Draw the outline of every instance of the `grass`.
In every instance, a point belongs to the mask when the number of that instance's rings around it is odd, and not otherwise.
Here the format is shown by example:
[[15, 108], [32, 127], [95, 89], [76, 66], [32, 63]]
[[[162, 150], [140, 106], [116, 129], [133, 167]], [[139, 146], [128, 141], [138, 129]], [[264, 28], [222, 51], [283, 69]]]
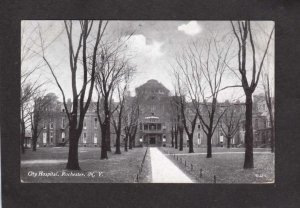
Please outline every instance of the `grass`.
[[[122, 151], [121, 155], [114, 154], [114, 149], [108, 153], [109, 160], [100, 160], [100, 147], [79, 147], [79, 163], [82, 171], [69, 171], [65, 170], [68, 152], [68, 147], [54, 147], [52, 148], [40, 148], [35, 152], [27, 149], [26, 153], [21, 155], [21, 181], [27, 183], [48, 183], [52, 182], [57, 183], [133, 183], [135, 179], [147, 148], [135, 148], [126, 152]], [[165, 147], [159, 149], [181, 169], [195, 181], [201, 183], [213, 183], [216, 175], [216, 183], [270, 183], [274, 182], [274, 154], [268, 149], [254, 149], [254, 169], [244, 170], [243, 166], [244, 158], [244, 148], [213, 148], [213, 158], [206, 158], [206, 148], [194, 148], [195, 154], [188, 154], [188, 147], [181, 151], [173, 148]], [[151, 168], [151, 158], [148, 150], [142, 171], [139, 175], [139, 183], [148, 183], [152, 181]], [[63, 173], [66, 175], [71, 174], [80, 176], [64, 176]], [[35, 172], [36, 177], [28, 175]], [[202, 169], [202, 176], [200, 179], [200, 169]]]
[[[52, 182], [57, 183], [132, 183], [137, 173], [146, 150], [146, 148], [135, 148], [126, 152], [122, 151], [121, 155], [114, 154], [114, 149], [108, 153], [109, 160], [100, 160], [100, 147], [79, 147], [79, 164], [82, 170], [80, 171], [69, 171], [65, 169], [68, 152], [68, 147], [55, 147], [53, 148], [40, 148], [35, 152], [28, 150], [21, 157], [21, 178], [22, 182], [35, 183], [48, 183]], [[38, 176], [29, 176], [30, 173], [34, 173]], [[69, 174], [77, 175], [81, 176], [64, 176]]]
[[[201, 154], [206, 152], [206, 148], [195, 148], [195, 154], [189, 154], [186, 147], [183, 151], [179, 151], [173, 148], [161, 148], [162, 151], [167, 154], [170, 159], [182, 169], [183, 169], [196, 178], [201, 183], [214, 183], [214, 176], [216, 176], [216, 183], [273, 183], [275, 179], [274, 168], [274, 153], [270, 153], [269, 149], [254, 149], [254, 159], [254, 169], [243, 169], [244, 158], [244, 154], [238, 152], [244, 152], [244, 148], [233, 148], [229, 149], [225, 148], [213, 148], [213, 158], [206, 158], [206, 154]], [[200, 171], [202, 168], [202, 176], [200, 179]], [[193, 165], [193, 169], [191, 169], [191, 164]], [[228, 153], [230, 152], [236, 152], [234, 153]]]
[[143, 166], [142, 171], [139, 175], [139, 181], [137, 182], [142, 183], [151, 183], [152, 181], [152, 176], [151, 161], [149, 148], [145, 157], [144, 165]]

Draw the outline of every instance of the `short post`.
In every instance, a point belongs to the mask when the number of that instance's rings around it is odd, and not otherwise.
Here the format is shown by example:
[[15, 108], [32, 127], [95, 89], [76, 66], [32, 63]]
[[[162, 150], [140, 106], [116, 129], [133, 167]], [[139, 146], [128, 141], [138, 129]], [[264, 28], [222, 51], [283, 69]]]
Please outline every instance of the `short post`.
[[136, 181], [139, 182], [139, 174], [137, 174]]
[[216, 175], [214, 175], [214, 183], [216, 183]]
[[186, 159], [185, 161], [185, 167], [186, 165]]
[[202, 178], [203, 172], [202, 174], [203, 170], [201, 168], [200, 171], [200, 178]]
[[193, 165], [191, 163], [191, 172], [193, 169]]

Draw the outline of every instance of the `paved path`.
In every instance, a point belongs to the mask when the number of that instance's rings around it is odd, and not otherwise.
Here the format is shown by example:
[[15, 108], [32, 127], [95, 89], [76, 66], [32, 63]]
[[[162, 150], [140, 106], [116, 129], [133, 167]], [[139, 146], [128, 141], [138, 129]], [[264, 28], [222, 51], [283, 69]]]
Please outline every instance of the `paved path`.
[[150, 150], [151, 165], [152, 171], [152, 182], [155, 183], [192, 183], [194, 182], [176, 166], [162, 153], [155, 147], [151, 147]]

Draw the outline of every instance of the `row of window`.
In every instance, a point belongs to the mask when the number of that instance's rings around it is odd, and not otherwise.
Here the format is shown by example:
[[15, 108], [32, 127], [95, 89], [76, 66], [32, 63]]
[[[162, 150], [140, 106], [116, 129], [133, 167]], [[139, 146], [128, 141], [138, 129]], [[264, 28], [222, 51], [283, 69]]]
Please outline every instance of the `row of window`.
[[[259, 129], [259, 119], [255, 119], [254, 122], [254, 129]], [[263, 124], [262, 128], [267, 128], [267, 120], [263, 119], [265, 120], [262, 120]], [[242, 126], [243, 131], [245, 131], [245, 121], [244, 123], [243, 121]]]
[[[86, 144], [87, 142], [87, 132], [83, 132], [82, 137], [82, 143]], [[94, 133], [93, 143], [96, 144], [98, 143], [97, 133]]]
[[[83, 132], [82, 137], [82, 143], [85, 143], [83, 144], [87, 143], [87, 132]], [[49, 143], [53, 143], [54, 133], [55, 132], [50, 131], [49, 136]], [[47, 142], [47, 134], [45, 131], [43, 134], [43, 143], [46, 144]], [[98, 138], [97, 140], [98, 136], [97, 133], [94, 133], [94, 136], [93, 141], [95, 144], [98, 143]], [[64, 142], [65, 142], [65, 132], [62, 132], [61, 135], [61, 141]]]
[[[53, 131], [50, 131], [49, 136], [49, 143], [53, 143], [54, 134]], [[47, 142], [47, 133], [45, 132], [43, 132], [43, 138], [42, 136], [43, 140], [43, 143], [46, 144]], [[65, 134], [64, 133], [63, 138], [65, 138]]]
[[[66, 126], [66, 118], [63, 117], [61, 121], [61, 127], [63, 130]], [[54, 127], [54, 123], [53, 119], [50, 119], [49, 126], [50, 129], [53, 129]], [[98, 127], [98, 119], [96, 118], [94, 118], [94, 128], [97, 129]], [[86, 121], [84, 119], [83, 128], [86, 129], [87, 125]], [[43, 127], [45, 129], [47, 128], [46, 123], [47, 122], [44, 122]]]
[[[98, 127], [98, 118], [95, 117], [94, 120], [94, 129], [97, 129]], [[85, 130], [87, 127], [87, 125], [86, 120], [84, 120], [83, 127]]]
[[[144, 124], [144, 130], [161, 130], [161, 124]], [[140, 126], [141, 131], [143, 126], [141, 123]]]

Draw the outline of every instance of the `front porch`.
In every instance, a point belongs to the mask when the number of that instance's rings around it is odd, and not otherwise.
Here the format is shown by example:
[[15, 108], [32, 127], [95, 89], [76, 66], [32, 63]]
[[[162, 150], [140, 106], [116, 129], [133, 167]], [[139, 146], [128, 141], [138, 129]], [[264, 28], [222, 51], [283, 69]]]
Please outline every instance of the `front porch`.
[[148, 146], [159, 147], [163, 146], [163, 143], [162, 134], [147, 134], [143, 135], [140, 139], [140, 143], [144, 146]]

